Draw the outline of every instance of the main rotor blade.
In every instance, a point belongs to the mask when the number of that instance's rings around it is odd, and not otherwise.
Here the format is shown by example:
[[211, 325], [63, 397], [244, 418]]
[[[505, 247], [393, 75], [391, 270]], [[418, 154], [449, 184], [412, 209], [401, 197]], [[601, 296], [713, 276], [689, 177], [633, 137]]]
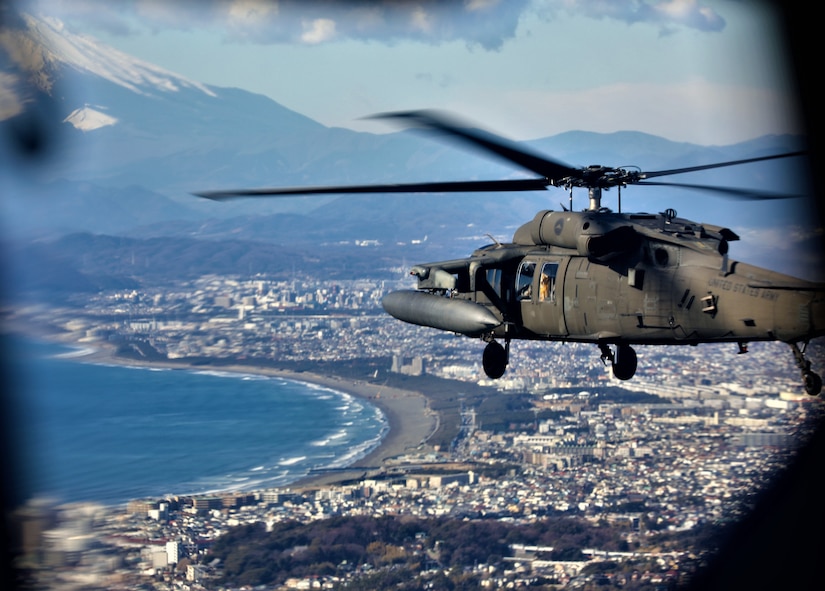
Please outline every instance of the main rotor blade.
[[636, 185], [649, 186], [666, 186], [717, 193], [727, 197], [752, 200], [768, 200], [789, 199], [803, 197], [803, 195], [778, 193], [741, 188], [702, 185], [682, 183], [676, 183], [653, 181], [655, 182], [639, 181]]
[[415, 126], [426, 129], [440, 131], [478, 147], [543, 176], [552, 181], [577, 175], [580, 170], [562, 163], [532, 152], [510, 140], [483, 130], [469, 127], [456, 119], [438, 111], [428, 110], [382, 113], [370, 116], [369, 119], [392, 119], [411, 123]]
[[806, 155], [805, 150], [787, 153], [732, 161], [668, 170], [649, 172], [644, 172], [639, 175], [640, 179], [654, 178], [657, 177], [711, 169], [769, 160]]
[[549, 182], [542, 178], [480, 181], [453, 181], [428, 183], [328, 186], [267, 188], [208, 191], [193, 193], [197, 196], [218, 201], [246, 197], [281, 197], [318, 194], [363, 194], [386, 193], [435, 193], [458, 192], [490, 192], [546, 190]]

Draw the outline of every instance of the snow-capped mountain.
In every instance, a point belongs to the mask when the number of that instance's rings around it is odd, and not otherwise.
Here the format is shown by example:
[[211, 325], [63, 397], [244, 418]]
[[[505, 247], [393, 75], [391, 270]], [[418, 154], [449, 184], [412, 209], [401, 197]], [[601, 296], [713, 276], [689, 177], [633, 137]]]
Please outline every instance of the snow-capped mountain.
[[[137, 93], [148, 95], [166, 92], [176, 92], [183, 88], [192, 88], [211, 96], [216, 96], [206, 86], [136, 58], [112, 48], [101, 45], [91, 38], [69, 32], [60, 20], [47, 17], [37, 18], [27, 14], [20, 14], [21, 27], [9, 31], [9, 42], [18, 48], [11, 56], [22, 70], [30, 72], [40, 71], [47, 76], [58, 71], [62, 65], [82, 73], [88, 73]], [[37, 79], [45, 91], [53, 82], [45, 78]]]
[[[57, 19], [20, 14], [0, 32], [0, 49], [15, 72], [0, 79], [5, 89], [25, 82], [29, 84], [28, 92], [12, 92], [6, 112], [16, 110], [33, 93], [47, 97], [55, 106], [61, 121], [85, 133], [106, 128], [107, 153], [112, 153], [110, 141], [119, 142], [128, 135], [129, 141], [117, 146], [121, 162], [143, 155], [161, 156], [196, 146], [207, 148], [218, 138], [232, 144], [233, 135], [248, 138], [251, 132], [266, 130], [268, 121], [278, 130], [298, 131], [320, 130], [322, 126], [265, 98], [233, 89], [215, 89], [126, 54], [86, 36], [74, 34]], [[113, 162], [104, 155], [97, 168], [111, 176]], [[89, 134], [87, 141], [101, 134]]]
[[82, 131], [91, 131], [99, 128], [116, 124], [118, 119], [110, 116], [99, 110], [87, 106], [82, 108], [76, 109], [63, 120], [69, 123], [75, 128]]
[[[313, 168], [301, 160], [310, 144], [329, 131], [325, 127], [266, 98], [237, 89], [212, 88], [128, 55], [85, 36], [74, 34], [57, 20], [24, 14], [2, 20], [0, 35], [0, 125], [13, 131], [16, 118], [36, 128], [46, 126], [47, 136], [57, 153], [38, 174], [38, 185], [24, 187], [27, 195], [40, 194], [42, 199], [9, 206], [20, 212], [31, 212], [21, 224], [13, 223], [13, 229], [42, 226], [113, 231], [166, 219], [190, 209], [189, 218], [199, 218], [212, 205], [192, 198], [190, 191], [233, 183], [275, 183], [278, 176], [304, 167], [310, 174]], [[107, 189], [121, 195], [122, 216], [113, 215], [111, 203], [88, 211], [90, 194], [105, 195]], [[124, 196], [139, 189], [144, 202], [148, 193], [155, 195], [155, 207]], [[111, 214], [104, 220], [96, 213], [105, 210]], [[58, 220], [53, 214], [56, 209], [65, 212]], [[223, 213], [244, 208], [225, 207]], [[170, 199], [178, 204], [161, 205]]]

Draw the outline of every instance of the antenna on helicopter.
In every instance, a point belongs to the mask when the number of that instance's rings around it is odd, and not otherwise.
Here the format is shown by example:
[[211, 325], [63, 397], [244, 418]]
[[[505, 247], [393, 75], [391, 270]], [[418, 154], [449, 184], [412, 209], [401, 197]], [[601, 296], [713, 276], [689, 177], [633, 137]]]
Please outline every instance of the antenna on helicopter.
[[502, 246], [500, 242], [491, 234], [489, 233], [484, 234], [493, 241], [497, 247], [501, 247]]

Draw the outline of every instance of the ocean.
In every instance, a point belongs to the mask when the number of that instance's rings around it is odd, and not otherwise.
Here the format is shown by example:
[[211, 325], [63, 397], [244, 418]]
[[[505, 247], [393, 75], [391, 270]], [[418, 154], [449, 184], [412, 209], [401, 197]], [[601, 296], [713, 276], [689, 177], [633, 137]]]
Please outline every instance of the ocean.
[[373, 449], [388, 430], [386, 420], [378, 408], [350, 395], [306, 383], [250, 374], [179, 369], [156, 369], [84, 363], [82, 351], [53, 344], [14, 340], [10, 366], [13, 377], [12, 435], [21, 472], [20, 487], [25, 497], [47, 497], [62, 502], [97, 502], [113, 506], [135, 499], [187, 494], [259, 489], [288, 485], [315, 469], [347, 466]]

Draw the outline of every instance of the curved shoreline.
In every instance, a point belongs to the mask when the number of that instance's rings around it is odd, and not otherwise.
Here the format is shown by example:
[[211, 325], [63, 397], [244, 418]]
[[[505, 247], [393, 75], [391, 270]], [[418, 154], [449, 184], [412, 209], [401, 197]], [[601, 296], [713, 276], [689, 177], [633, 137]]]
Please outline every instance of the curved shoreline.
[[[370, 474], [382, 471], [386, 461], [413, 451], [429, 451], [425, 441], [435, 432], [438, 422], [437, 415], [430, 410], [424, 395], [418, 392], [323, 375], [315, 372], [299, 372], [252, 365], [228, 364], [219, 366], [220, 371], [260, 375], [323, 387], [351, 395], [368, 402], [379, 408], [387, 421], [387, 432], [377, 445], [365, 455], [343, 468], [327, 471], [314, 472], [284, 486], [284, 488], [306, 489], [366, 477]], [[76, 361], [140, 367], [203, 371], [206, 367], [184, 361], [142, 360], [117, 356], [112, 348], [105, 345], [60, 341], [64, 344], [83, 348], [85, 353], [72, 356]]]

